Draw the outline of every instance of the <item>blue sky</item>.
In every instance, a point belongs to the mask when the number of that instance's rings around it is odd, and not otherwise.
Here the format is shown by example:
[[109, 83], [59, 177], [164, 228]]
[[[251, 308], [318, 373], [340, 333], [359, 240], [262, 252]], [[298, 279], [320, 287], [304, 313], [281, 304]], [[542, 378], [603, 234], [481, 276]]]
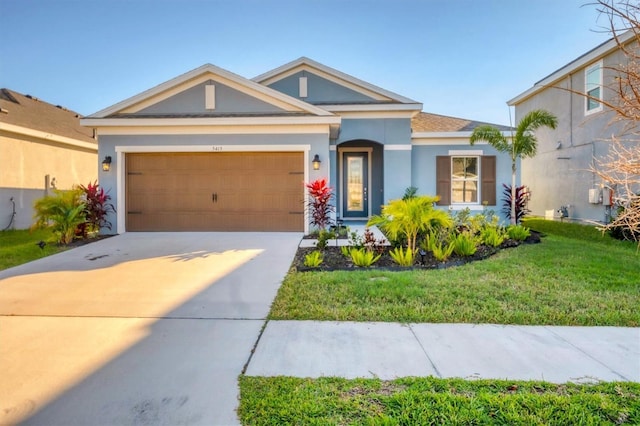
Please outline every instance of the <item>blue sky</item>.
[[529, 88], [537, 81], [609, 38], [602, 28], [606, 23], [592, 5], [581, 6], [590, 0], [215, 0], [0, 0], [3, 36], [0, 45], [0, 85], [88, 115], [206, 63], [211, 63], [245, 77], [250, 78], [303, 56], [423, 103], [424, 111], [500, 124], [510, 124], [506, 101]]

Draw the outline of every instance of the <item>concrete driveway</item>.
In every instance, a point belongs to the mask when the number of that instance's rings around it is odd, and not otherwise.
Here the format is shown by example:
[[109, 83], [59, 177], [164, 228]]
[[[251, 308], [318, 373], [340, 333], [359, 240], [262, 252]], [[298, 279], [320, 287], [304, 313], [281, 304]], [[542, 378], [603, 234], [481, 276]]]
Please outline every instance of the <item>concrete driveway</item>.
[[279, 286], [290, 265], [301, 235], [296, 233], [127, 233], [0, 272], [0, 424], [86, 425], [91, 424], [238, 424], [235, 411], [238, 401], [237, 378], [249, 357]]

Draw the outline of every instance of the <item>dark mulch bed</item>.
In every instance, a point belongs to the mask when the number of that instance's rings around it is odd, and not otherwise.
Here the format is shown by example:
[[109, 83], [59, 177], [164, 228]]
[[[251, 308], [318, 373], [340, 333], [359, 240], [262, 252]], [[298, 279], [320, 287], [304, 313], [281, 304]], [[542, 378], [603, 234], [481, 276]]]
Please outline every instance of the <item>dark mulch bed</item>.
[[330, 244], [323, 252], [323, 261], [319, 268], [309, 268], [304, 265], [304, 260], [306, 255], [316, 250], [316, 247], [299, 247], [293, 260], [292, 267], [299, 272], [312, 271], [360, 270], [366, 269], [385, 270], [396, 271], [418, 269], [439, 269], [462, 265], [471, 262], [485, 259], [504, 249], [516, 247], [522, 244], [533, 244], [542, 242], [539, 233], [531, 231], [531, 236], [521, 243], [513, 240], [505, 240], [501, 246], [496, 248], [483, 245], [479, 246], [476, 252], [473, 256], [465, 257], [458, 256], [454, 253], [446, 262], [440, 262], [436, 260], [430, 252], [423, 256], [417, 255], [413, 267], [401, 267], [395, 263], [389, 254], [390, 247], [386, 247], [381, 249], [382, 254], [381, 258], [369, 268], [363, 268], [353, 265], [350, 259], [343, 255], [340, 248]]
[[[73, 241], [66, 245], [66, 247], [73, 248], [81, 246], [102, 240], [114, 236], [114, 235], [99, 234], [97, 235], [85, 238], [75, 238]], [[60, 246], [65, 246], [63, 245], [57, 244]]]

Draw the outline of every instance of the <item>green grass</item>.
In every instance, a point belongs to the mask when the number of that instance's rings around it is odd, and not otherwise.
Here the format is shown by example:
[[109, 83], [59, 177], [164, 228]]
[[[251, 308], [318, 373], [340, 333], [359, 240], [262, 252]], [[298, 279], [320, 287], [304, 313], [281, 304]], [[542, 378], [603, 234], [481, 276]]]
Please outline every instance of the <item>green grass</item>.
[[559, 385], [542, 382], [487, 380], [467, 381], [459, 379], [411, 378], [383, 381], [376, 379], [360, 379], [350, 380], [334, 378], [304, 379], [285, 377], [253, 377], [241, 376], [239, 380], [240, 388], [240, 402], [238, 413], [243, 425], [421, 425], [436, 424], [459, 425], [612, 425], [617, 424], [640, 425], [640, 383], [602, 383], [590, 385], [565, 384]]
[[546, 233], [542, 243], [504, 250], [489, 259], [443, 270], [387, 272], [373, 270], [301, 273], [292, 272], [286, 277], [270, 312], [269, 319], [460, 323], [639, 326], [640, 320], [640, 256], [634, 243], [616, 241], [584, 226], [542, 221], [545, 228], [530, 220], [527, 225]]
[[523, 220], [523, 225], [539, 232], [561, 236], [577, 240], [592, 242], [608, 246], [636, 248], [636, 243], [631, 241], [621, 241], [613, 238], [599, 230], [594, 226], [585, 225], [576, 223], [569, 223], [531, 218]]
[[[2, 270], [25, 263], [63, 251], [68, 248], [58, 245], [50, 229], [39, 229], [34, 231], [24, 230], [14, 230], [0, 231], [0, 270]], [[36, 244], [40, 241], [44, 241], [47, 243], [43, 250]]]

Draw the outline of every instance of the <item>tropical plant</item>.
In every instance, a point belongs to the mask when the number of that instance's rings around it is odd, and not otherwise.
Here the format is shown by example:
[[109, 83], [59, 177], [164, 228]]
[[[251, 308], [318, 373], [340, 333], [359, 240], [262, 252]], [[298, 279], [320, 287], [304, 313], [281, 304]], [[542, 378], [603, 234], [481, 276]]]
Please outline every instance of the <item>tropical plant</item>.
[[331, 223], [331, 214], [335, 211], [335, 207], [330, 202], [333, 196], [333, 192], [332, 188], [328, 186], [326, 179], [318, 179], [306, 185], [309, 195], [308, 207], [310, 210], [310, 221], [312, 225], [316, 226], [321, 230], [326, 229]]
[[322, 264], [323, 260], [323, 253], [318, 250], [316, 250], [306, 255], [304, 259], [304, 265], [307, 267], [312, 268], [316, 268], [320, 266]]
[[394, 262], [401, 266], [408, 267], [413, 265], [414, 261], [415, 253], [408, 248], [404, 249], [401, 247], [397, 247], [392, 250], [389, 253]]
[[[528, 188], [524, 185], [516, 187], [515, 193], [516, 198], [515, 205], [516, 224], [520, 223], [521, 221], [530, 211], [527, 206], [530, 195]], [[503, 214], [509, 219], [511, 219], [511, 214], [512, 196], [513, 192], [511, 186], [503, 183], [503, 190], [504, 202], [502, 210]]]
[[409, 186], [411, 187], [406, 188], [404, 193], [402, 199], [405, 200], [416, 197], [417, 195], [418, 188], [413, 186]]
[[442, 228], [431, 231], [425, 238], [420, 246], [423, 250], [432, 252], [437, 261], [443, 262], [446, 261], [451, 255], [453, 253], [454, 245], [453, 241], [450, 241], [450, 233], [443, 230]]
[[84, 200], [86, 221], [78, 227], [79, 232], [83, 237], [87, 237], [88, 232], [94, 231], [98, 231], [102, 228], [111, 229], [111, 222], [106, 219], [108, 214], [115, 212], [114, 206], [110, 203], [111, 197], [108, 193], [95, 182], [87, 184], [87, 186], [81, 185], [78, 187], [82, 192], [81, 198]]
[[507, 234], [510, 239], [517, 241], [523, 241], [527, 239], [530, 235], [530, 229], [520, 225], [511, 225], [507, 227]]
[[327, 230], [325, 229], [321, 229], [318, 233], [317, 237], [316, 248], [321, 249], [319, 250], [324, 250], [327, 248], [328, 244], [328, 240], [335, 238], [335, 233]]
[[476, 237], [467, 232], [462, 232], [455, 236], [452, 241], [453, 243], [453, 250], [457, 255], [466, 257], [471, 256], [477, 251], [477, 242]]
[[51, 227], [60, 244], [68, 244], [73, 240], [77, 227], [86, 221], [85, 203], [81, 198], [82, 191], [77, 189], [66, 191], [54, 190], [54, 195], [50, 196], [46, 196], [37, 200], [34, 205], [36, 224], [33, 226], [37, 228]]
[[435, 228], [443, 226], [448, 228], [452, 223], [452, 219], [448, 213], [434, 208], [434, 203], [439, 200], [439, 196], [416, 196], [405, 200], [401, 199], [392, 201], [387, 205], [383, 206], [381, 214], [373, 217], [368, 222], [367, 226], [377, 225], [388, 235], [390, 239], [395, 240], [406, 237], [407, 247], [415, 253], [418, 234], [421, 232], [428, 232]]
[[354, 248], [350, 248], [349, 253], [352, 261], [356, 266], [363, 267], [369, 267], [378, 260], [380, 259], [381, 255], [365, 249], [363, 248], [358, 249]]
[[350, 250], [354, 247], [344, 246], [340, 246], [340, 250], [342, 255], [346, 257], [351, 257], [350, 252]]
[[497, 247], [501, 245], [505, 239], [506, 235], [504, 231], [501, 227], [487, 227], [482, 230], [480, 235], [483, 243], [489, 246], [493, 247]]
[[537, 141], [534, 132], [541, 127], [548, 127], [554, 130], [557, 126], [557, 118], [549, 112], [541, 109], [531, 111], [524, 116], [517, 125], [515, 129], [515, 134], [512, 133], [510, 138], [505, 137], [501, 131], [495, 127], [490, 125], [483, 125], [475, 128], [472, 133], [470, 140], [471, 146], [480, 141], [486, 141], [497, 150], [510, 155], [512, 163], [512, 179], [511, 214], [510, 216], [511, 224], [516, 224], [516, 183], [517, 159], [531, 157], [535, 155], [537, 150]]

